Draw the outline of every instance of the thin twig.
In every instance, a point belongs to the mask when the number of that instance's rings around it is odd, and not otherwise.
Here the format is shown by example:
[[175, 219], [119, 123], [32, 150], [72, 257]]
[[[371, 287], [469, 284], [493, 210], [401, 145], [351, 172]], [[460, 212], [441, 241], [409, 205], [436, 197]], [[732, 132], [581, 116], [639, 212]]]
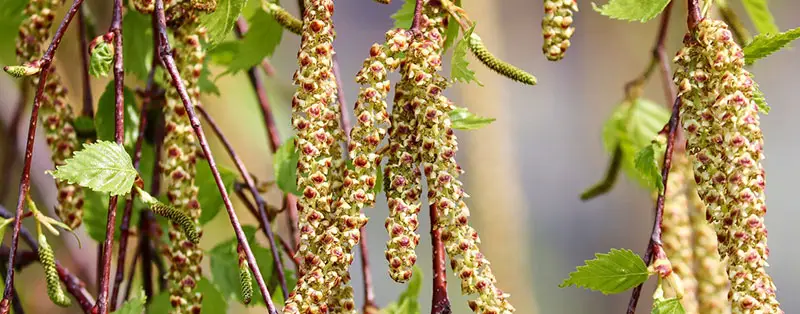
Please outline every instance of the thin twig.
[[669, 104], [673, 102], [676, 96], [676, 88], [672, 80], [670, 66], [669, 64], [671, 60], [667, 56], [665, 45], [666, 37], [668, 30], [670, 17], [673, 5], [673, 1], [670, 1], [662, 14], [662, 19], [661, 19], [657, 38], [652, 52], [653, 54], [653, 58], [658, 60], [662, 77], [662, 82], [666, 100], [665, 104]]
[[[115, 92], [115, 140], [117, 144], [123, 145], [124, 125], [124, 77], [123, 54], [122, 13], [122, 0], [115, 0], [113, 9], [112, 20], [109, 32], [114, 34], [114, 63], [113, 67]], [[118, 197], [112, 195], [109, 201], [106, 230], [106, 237], [103, 246], [103, 263], [100, 290], [96, 307], [99, 314], [105, 314], [109, 312], [109, 294], [111, 263], [113, 252], [114, 237], [116, 221], [116, 213]]]
[[233, 147], [219, 127], [202, 106], [195, 106], [222, 143], [239, 171], [244, 180], [246, 185], [254, 199], [257, 207], [257, 216], [270, 244], [271, 252], [274, 262], [284, 298], [287, 298], [288, 292], [283, 266], [277, 247], [271, 225], [267, 215], [267, 203], [258, 191], [252, 177], [241, 159], [236, 153]]
[[25, 106], [28, 100], [29, 86], [28, 78], [24, 78], [21, 84], [18, 101], [10, 122], [8, 126], [6, 148], [3, 160], [2, 171], [7, 177], [3, 179], [3, 183], [0, 187], [0, 203], [3, 203], [7, 194], [8, 188], [12, 185], [7, 181], [11, 176], [10, 174], [16, 158], [16, 148], [20, 122], [21, 122]]
[[364, 300], [363, 312], [366, 314], [373, 313], [377, 313], [379, 309], [375, 301], [375, 295], [372, 281], [372, 277], [370, 269], [369, 254], [366, 235], [366, 227], [362, 226], [359, 230], [361, 239], [360, 238], [359, 247], [361, 252], [362, 276], [363, 278]]
[[[82, 310], [86, 313], [90, 313], [95, 302], [92, 296], [85, 288], [85, 283], [73, 274], [56, 259], [55, 262], [57, 271], [60, 279], [65, 285], [68, 293], [70, 293], [77, 301]], [[20, 228], [19, 233], [31, 249], [38, 254], [39, 245], [37, 240], [24, 226]], [[0, 206], [0, 217], [8, 219], [14, 216], [1, 205]]]
[[[28, 193], [30, 189], [30, 174], [34, 143], [39, 110], [53, 57], [71, 21], [74, 17], [82, 4], [83, 0], [74, 0], [74, 1], [59, 25], [50, 44], [39, 61], [40, 65], [39, 82], [35, 96], [29, 124], [24, 161], [23, 170], [20, 180], [18, 199], [15, 216], [20, 217], [23, 215], [24, 204], [25, 197]], [[2, 301], [0, 301], [0, 312], [7, 313], [9, 309], [9, 305], [13, 291], [14, 283], [14, 268], [19, 239], [19, 234], [21, 227], [21, 219], [15, 219], [11, 240], [10, 253], [5, 281], [5, 287]]]
[[[664, 160], [661, 172], [664, 189], [660, 191], [656, 200], [654, 221], [652, 231], [648, 243], [647, 249], [643, 259], [648, 266], [652, 261], [654, 252], [662, 246], [661, 235], [661, 225], [663, 217], [665, 194], [667, 187], [667, 183], [669, 172], [671, 166], [674, 147], [679, 128], [679, 114], [681, 105], [681, 101], [678, 97], [674, 102], [670, 119], [668, 123], [668, 130], [666, 148], [664, 155]], [[634, 288], [627, 309], [627, 314], [634, 314], [636, 309], [643, 284]]]
[[451, 314], [452, 312], [447, 292], [446, 269], [444, 245], [441, 238], [441, 232], [435, 227], [439, 218], [439, 214], [435, 207], [436, 204], [431, 204], [429, 209], [430, 213], [431, 226], [430, 230], [432, 242], [433, 256], [433, 290], [431, 314]]
[[91, 81], [89, 71], [89, 63], [88, 40], [89, 36], [93, 36], [95, 34], [88, 34], [86, 19], [86, 7], [82, 6], [80, 11], [78, 12], [77, 25], [79, 33], [79, 50], [81, 58], [81, 71], [83, 94], [83, 100], [82, 115], [91, 118], [94, 116], [93, 109], [93, 101], [91, 87]]
[[255, 278], [270, 314], [278, 314], [271, 298], [271, 294], [267, 288], [245, 234], [241, 226], [219, 172], [199, 120], [194, 110], [194, 105], [191, 101], [178, 70], [173, 57], [166, 30], [166, 23], [163, 0], [156, 0], [154, 13], [158, 22], [159, 46], [159, 55], [163, 64], [171, 78], [171, 83], [178, 93], [184, 106], [192, 127], [208, 163], [224, 203], [239, 244], [243, 248], [251, 270]]
[[700, 5], [698, 0], [687, 0], [687, 26], [690, 31], [693, 31], [697, 24], [702, 20], [701, 9]]
[[417, 32], [420, 30], [420, 26], [422, 17], [423, 6], [424, 8], [423, 0], [416, 0], [416, 1], [413, 18], [412, 23], [412, 25], [410, 29], [412, 32]]
[[[292, 246], [283, 238], [279, 235], [276, 236], [283, 250], [288, 256], [294, 264], [295, 270], [299, 272], [299, 266], [300, 262], [298, 258], [295, 256], [295, 252]], [[245, 194], [243, 190], [235, 187], [234, 189], [237, 194], [242, 202], [254, 216], [257, 216], [257, 210], [255, 206]], [[268, 213], [270, 220], [274, 219], [274, 214]]]

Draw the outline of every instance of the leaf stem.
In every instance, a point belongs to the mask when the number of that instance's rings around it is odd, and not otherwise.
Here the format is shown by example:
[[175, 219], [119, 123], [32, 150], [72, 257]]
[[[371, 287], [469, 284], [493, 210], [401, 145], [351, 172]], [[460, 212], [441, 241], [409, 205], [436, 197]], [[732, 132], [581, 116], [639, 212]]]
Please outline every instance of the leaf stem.
[[257, 207], [257, 216], [270, 244], [271, 252], [277, 272], [279, 281], [284, 298], [287, 298], [288, 292], [284, 271], [283, 264], [279, 255], [271, 225], [267, 216], [267, 203], [258, 191], [252, 177], [241, 159], [235, 151], [233, 147], [217, 124], [202, 106], [199, 105], [195, 107], [203, 117], [222, 143], [239, 171], [244, 180], [246, 185], [254, 199]]
[[[74, 0], [71, 6], [62, 20], [56, 31], [50, 44], [39, 61], [40, 63], [39, 81], [35, 95], [30, 119], [22, 174], [20, 180], [18, 198], [16, 209], [16, 216], [22, 216], [23, 212], [25, 197], [28, 193], [30, 189], [30, 174], [38, 115], [45, 87], [47, 82], [46, 78], [49, 73], [53, 57], [70, 23], [78, 11], [83, 0]], [[14, 286], [14, 268], [19, 239], [19, 234], [21, 227], [21, 219], [15, 219], [11, 240], [10, 253], [5, 281], [5, 285], [2, 302], [0, 300], [0, 312], [7, 313]]]
[[244, 250], [251, 270], [255, 278], [270, 314], [277, 314], [276, 310], [256, 261], [245, 234], [238, 219], [217, 167], [199, 120], [194, 110], [194, 105], [191, 101], [182, 79], [176, 66], [168, 40], [163, 0], [156, 0], [154, 13], [157, 20], [157, 31], [159, 38], [159, 55], [164, 66], [172, 79], [171, 83], [180, 96], [193, 129], [208, 162], [232, 225], [235, 231], [238, 242]]

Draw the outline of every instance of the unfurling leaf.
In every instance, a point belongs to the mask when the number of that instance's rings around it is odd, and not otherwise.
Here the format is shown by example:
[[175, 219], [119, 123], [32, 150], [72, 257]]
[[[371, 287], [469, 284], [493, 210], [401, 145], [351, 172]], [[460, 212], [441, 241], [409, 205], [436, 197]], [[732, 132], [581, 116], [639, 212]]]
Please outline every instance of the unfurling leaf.
[[758, 60], [766, 57], [784, 48], [791, 42], [799, 38], [800, 38], [800, 27], [780, 33], [765, 33], [755, 36], [749, 44], [743, 48], [746, 64], [751, 64]]
[[469, 63], [466, 59], [467, 52], [470, 48], [470, 39], [475, 27], [474, 24], [456, 44], [452, 57], [451, 66], [451, 78], [455, 81], [466, 83], [473, 81], [477, 83], [478, 85], [483, 86], [481, 82], [475, 78], [475, 72], [468, 68]]
[[458, 107], [450, 112], [449, 113], [449, 117], [451, 121], [451, 126], [453, 129], [466, 130], [474, 130], [479, 129], [494, 122], [496, 119], [492, 118], [482, 117], [469, 112], [466, 108]]
[[599, 253], [595, 254], [596, 258], [592, 260], [587, 260], [585, 266], [578, 266], [575, 272], [570, 273], [568, 278], [561, 283], [559, 287], [564, 288], [572, 285], [600, 292], [604, 294], [613, 294], [625, 291], [642, 283], [647, 280], [650, 274], [647, 269], [647, 267], [640, 256], [629, 250], [625, 249], [620, 250], [616, 249], [612, 249], [608, 254], [603, 254]]
[[123, 195], [129, 192], [133, 184], [137, 174], [130, 157], [122, 146], [113, 142], [102, 141], [91, 144], [85, 145], [83, 150], [75, 152], [73, 157], [66, 160], [64, 165], [58, 166], [56, 170], [49, 173], [58, 180], [67, 181], [71, 184], [76, 184], [100, 192], [106, 192], [112, 195]]
[[645, 22], [659, 15], [670, 1], [671, 0], [610, 0], [608, 3], [598, 7], [596, 4], [592, 3], [593, 9], [598, 12], [613, 19], [617, 19], [621, 20]]
[[635, 158], [635, 166], [640, 175], [647, 180], [649, 186], [654, 187], [657, 191], [662, 192], [664, 188], [662, 177], [659, 167], [659, 163], [656, 156], [656, 151], [661, 151], [661, 144], [653, 143], [647, 146], [638, 152]]
[[684, 314], [686, 313], [683, 307], [678, 298], [671, 298], [669, 299], [658, 299], [654, 300], [653, 308], [650, 314]]
[[106, 36], [101, 36], [97, 39], [96, 45], [93, 46], [90, 51], [90, 62], [89, 73], [95, 77], [106, 77], [111, 71], [112, 64], [114, 57], [114, 49], [113, 42], [107, 42], [102, 38]]
[[779, 32], [779, 28], [775, 23], [774, 18], [767, 5], [767, 0], [742, 0], [743, 5], [758, 32], [764, 34], [774, 34]]
[[278, 187], [284, 192], [300, 196], [301, 194], [297, 186], [297, 175], [296, 171], [299, 158], [299, 152], [296, 151], [294, 137], [281, 145], [273, 157], [273, 162], [275, 177]]

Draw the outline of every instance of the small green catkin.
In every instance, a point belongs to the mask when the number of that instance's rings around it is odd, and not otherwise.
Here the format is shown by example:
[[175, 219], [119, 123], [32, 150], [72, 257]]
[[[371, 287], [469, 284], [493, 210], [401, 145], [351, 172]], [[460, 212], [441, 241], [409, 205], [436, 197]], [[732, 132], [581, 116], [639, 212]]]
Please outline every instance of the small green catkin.
[[45, 235], [40, 233], [38, 241], [39, 241], [39, 247], [38, 254], [41, 265], [42, 264], [45, 274], [45, 279], [47, 287], [47, 293], [52, 302], [61, 307], [67, 307], [71, 305], [71, 301], [62, 290], [55, 264], [54, 253], [52, 247], [49, 246]]
[[237, 246], [237, 250], [239, 262], [240, 282], [243, 299], [243, 303], [248, 305], [251, 301], [253, 292], [252, 277], [249, 270], [249, 264], [247, 261], [245, 253], [241, 245]]
[[515, 81], [530, 85], [536, 85], [537, 81], [536, 77], [498, 58], [489, 51], [478, 35], [473, 33], [470, 37], [468, 43], [470, 49], [478, 60], [486, 66], [497, 73]]
[[[299, 35], [302, 33], [303, 23], [302, 21], [294, 16], [279, 5], [275, 3], [264, 1], [263, 6], [264, 10], [268, 13], [282, 26], [289, 31], [295, 34]], [[389, 4], [389, 1], [384, 2]]]
[[200, 236], [197, 232], [196, 227], [192, 219], [184, 213], [170, 206], [160, 202], [157, 202], [150, 204], [150, 209], [156, 214], [166, 218], [171, 221], [171, 222], [180, 226], [189, 240], [195, 244], [199, 243]]

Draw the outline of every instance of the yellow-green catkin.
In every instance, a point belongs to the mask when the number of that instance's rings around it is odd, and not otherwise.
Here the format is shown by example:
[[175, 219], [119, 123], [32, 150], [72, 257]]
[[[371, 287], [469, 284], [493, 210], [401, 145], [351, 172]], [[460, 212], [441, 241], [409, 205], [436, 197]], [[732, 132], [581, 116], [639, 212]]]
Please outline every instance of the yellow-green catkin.
[[706, 206], [698, 195], [694, 181], [690, 181], [688, 198], [693, 236], [693, 252], [695, 261], [694, 265], [697, 288], [698, 313], [709, 314], [724, 314], [731, 313], [730, 305], [728, 301], [729, 283], [726, 272], [726, 268], [720, 258], [718, 251], [718, 241], [715, 231], [706, 218]]
[[548, 60], [553, 61], [561, 60], [564, 56], [566, 51], [570, 46], [570, 40], [575, 30], [572, 26], [574, 12], [578, 11], [577, 0], [544, 0], [544, 14], [542, 22], [542, 33], [544, 41], [542, 49], [543, 53]]
[[517, 67], [500, 59], [490, 52], [477, 34], [471, 33], [468, 41], [469, 47], [478, 60], [493, 71], [510, 79], [519, 82], [530, 85], [536, 85], [537, 81], [536, 77]]
[[422, 34], [411, 43], [401, 73], [403, 77], [413, 78], [416, 83], [415, 87], [411, 92], [413, 96], [412, 104], [418, 124], [416, 135], [420, 142], [423, 171], [428, 183], [428, 197], [432, 210], [438, 210], [440, 218], [434, 226], [440, 232], [455, 275], [461, 279], [461, 290], [464, 295], [478, 294], [477, 298], [469, 301], [470, 308], [477, 313], [513, 313], [515, 308], [507, 301], [509, 295], [500, 290], [496, 285], [496, 280], [490, 268], [488, 261], [478, 248], [480, 241], [476, 231], [468, 224], [469, 210], [464, 200], [467, 196], [458, 177], [463, 170], [456, 163], [457, 140], [448, 115], [455, 107], [442, 93], [447, 86], [447, 80], [438, 73], [442, 69], [441, 54], [444, 39], [440, 29], [444, 14], [439, 6], [430, 1], [424, 1], [425, 7], [422, 16], [421, 24]]
[[[52, 152], [52, 159], [55, 166], [63, 165], [65, 160], [70, 158], [79, 145], [76, 132], [73, 126], [74, 115], [70, 106], [67, 102], [67, 90], [61, 83], [61, 79], [51, 63], [44, 88], [39, 117], [44, 130], [47, 143]], [[64, 2], [57, 0], [30, 0], [24, 11], [27, 17], [21, 24], [17, 41], [16, 55], [19, 62], [24, 64], [35, 61], [42, 57], [44, 51], [49, 43], [50, 31], [56, 12]], [[81, 223], [83, 215], [84, 193], [80, 186], [67, 183], [66, 181], [55, 181], [58, 191], [55, 212], [66, 225], [75, 230]], [[38, 86], [38, 75], [30, 80], [34, 87]]]
[[[685, 153], [676, 151], [673, 155], [673, 161], [668, 180], [666, 190], [662, 224], [662, 235], [663, 247], [674, 271], [680, 278], [685, 292], [680, 301], [687, 313], [697, 313], [698, 305], [696, 297], [697, 282], [695, 278], [692, 226], [690, 222], [690, 212], [688, 200], [689, 182], [693, 177], [691, 165]], [[667, 290], [665, 294], [669, 297], [675, 297], [675, 292]]]
[[294, 16], [283, 8], [279, 4], [263, 0], [262, 5], [265, 11], [271, 15], [277, 22], [287, 30], [295, 34], [300, 35], [303, 29], [303, 22], [299, 19]]
[[[195, 183], [197, 155], [197, 141], [184, 106], [176, 89], [167, 87], [166, 103], [163, 109], [165, 120], [165, 134], [161, 164], [166, 190], [166, 194], [170, 205], [186, 214], [194, 226], [198, 226], [201, 209], [197, 198], [198, 188]], [[193, 104], [198, 104], [200, 94], [198, 82], [204, 63], [205, 51], [200, 42], [205, 36], [205, 29], [200, 25], [199, 18], [202, 13], [200, 8], [207, 9], [206, 5], [199, 6], [193, 0], [180, 0], [167, 3], [166, 14], [171, 19], [167, 21], [174, 34], [174, 55], [180, 76]], [[198, 313], [201, 309], [202, 296], [197, 289], [197, 283], [201, 280], [203, 252], [184, 230], [181, 225], [173, 222], [168, 229], [170, 268], [167, 274], [170, 294], [171, 313]], [[197, 239], [203, 233], [197, 228]]]
[[765, 194], [765, 174], [761, 162], [763, 158], [763, 135], [759, 125], [758, 106], [753, 100], [755, 84], [749, 72], [744, 69], [744, 54], [724, 22], [705, 18], [684, 39], [684, 45], [675, 58], [678, 67], [674, 76], [682, 103], [681, 116], [687, 139], [687, 149], [692, 159], [698, 194], [706, 205], [707, 215], [719, 239], [719, 253], [727, 265], [727, 274], [731, 284], [729, 298], [733, 313], [783, 313], [776, 298], [776, 289], [771, 277], [766, 273], [767, 259], [769, 254], [764, 217], [766, 213]]
[[55, 304], [63, 307], [67, 307], [71, 305], [71, 299], [67, 297], [62, 288], [55, 264], [54, 253], [52, 247], [48, 244], [46, 236], [40, 232], [38, 239], [39, 243], [38, 256], [41, 264], [44, 270], [48, 296]]
[[249, 266], [244, 250], [240, 244], [237, 247], [238, 262], [240, 275], [240, 279], [241, 291], [243, 299], [242, 299], [244, 304], [249, 304], [251, 301], [253, 292], [252, 277], [250, 273]]

